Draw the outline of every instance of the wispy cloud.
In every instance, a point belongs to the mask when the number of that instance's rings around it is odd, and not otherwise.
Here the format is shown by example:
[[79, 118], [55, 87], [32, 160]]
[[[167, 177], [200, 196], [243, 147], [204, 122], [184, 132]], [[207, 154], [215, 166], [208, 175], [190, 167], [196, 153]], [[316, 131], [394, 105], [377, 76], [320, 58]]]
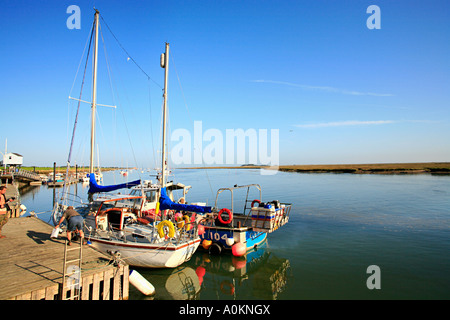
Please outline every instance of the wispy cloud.
[[390, 120], [378, 120], [376, 121], [351, 121], [329, 122], [321, 123], [307, 124], [303, 124], [295, 125], [296, 127], [303, 128], [317, 128], [330, 127], [351, 126], [375, 125], [391, 124], [396, 122], [398, 121]]
[[344, 94], [348, 95], [369, 96], [373, 96], [384, 97], [393, 96], [393, 94], [385, 93], [362, 92], [352, 90], [348, 90], [342, 89], [326, 86], [315, 86], [299, 84], [289, 82], [269, 80], [251, 80], [251, 82], [260, 83], [269, 83], [283, 85], [300, 88], [308, 90], [318, 90], [327, 92]]
[[302, 128], [318, 128], [333, 127], [356, 126], [381, 125], [399, 123], [438, 123], [438, 121], [426, 120], [380, 120], [368, 121], [348, 120], [350, 121], [327, 122], [320, 123], [300, 124], [294, 125], [295, 127]]

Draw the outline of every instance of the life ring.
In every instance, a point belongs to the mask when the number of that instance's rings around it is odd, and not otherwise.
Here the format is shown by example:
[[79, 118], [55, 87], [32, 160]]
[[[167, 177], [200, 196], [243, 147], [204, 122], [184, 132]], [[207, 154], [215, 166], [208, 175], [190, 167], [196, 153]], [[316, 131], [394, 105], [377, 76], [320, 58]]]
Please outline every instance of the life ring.
[[168, 235], [169, 238], [173, 238], [175, 235], [175, 230], [174, 226], [172, 222], [167, 220], [163, 220], [165, 221], [161, 221], [157, 226], [157, 230], [160, 237], [163, 238], [166, 236], [165, 230], [164, 230], [166, 226], [169, 230]]
[[[218, 216], [219, 221], [223, 224], [228, 224], [232, 222], [233, 217], [232, 213], [229, 209], [225, 208], [224, 208], [219, 211]], [[222, 215], [224, 212], [228, 214], [228, 220], [223, 220]]]
[[256, 199], [252, 201], [251, 206], [252, 207], [254, 207], [255, 202], [256, 203], [260, 204], [258, 203], [261, 203], [261, 201], [257, 199]]
[[176, 216], [177, 225], [178, 229], [182, 229], [185, 225], [185, 222], [182, 216], [178, 216], [177, 218]]
[[177, 220], [177, 226], [180, 230], [181, 229], [184, 227], [188, 232], [192, 227], [192, 225], [188, 216], [186, 215], [185, 215], [181, 217], [177, 217], [176, 222]]
[[191, 230], [192, 226], [192, 223], [190, 221], [189, 216], [185, 215], [184, 214], [183, 218], [185, 222], [185, 227], [186, 231], [187, 231]]
[[234, 285], [230, 282], [226, 280], [225, 280], [221, 283], [220, 288], [221, 292], [225, 294], [232, 295], [234, 294], [235, 290]]

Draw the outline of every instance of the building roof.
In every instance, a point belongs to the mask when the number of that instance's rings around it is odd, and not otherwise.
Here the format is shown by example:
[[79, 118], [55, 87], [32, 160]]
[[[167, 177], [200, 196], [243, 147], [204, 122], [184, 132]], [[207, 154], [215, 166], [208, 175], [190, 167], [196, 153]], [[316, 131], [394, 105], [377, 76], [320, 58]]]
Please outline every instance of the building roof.
[[5, 155], [12, 154], [13, 154], [20, 157], [24, 157], [23, 156], [17, 153], [11, 153], [11, 152]]

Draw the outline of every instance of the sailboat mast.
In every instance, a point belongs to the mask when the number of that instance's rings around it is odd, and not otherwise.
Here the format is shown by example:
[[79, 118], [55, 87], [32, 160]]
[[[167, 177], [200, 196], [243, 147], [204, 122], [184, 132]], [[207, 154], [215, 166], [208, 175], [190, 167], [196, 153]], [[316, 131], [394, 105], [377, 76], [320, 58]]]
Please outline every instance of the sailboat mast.
[[165, 187], [166, 181], [167, 179], [166, 174], [167, 166], [167, 162], [166, 157], [167, 159], [166, 140], [166, 133], [167, 111], [168, 89], [168, 72], [169, 66], [168, 68], [169, 56], [169, 43], [165, 43], [165, 53], [161, 59], [161, 67], [165, 68], [164, 85], [164, 92], [163, 96], [164, 100], [163, 109], [163, 132], [162, 137], [163, 135], [162, 148], [162, 170], [161, 187]]
[[99, 11], [95, 10], [95, 35], [94, 42], [95, 40], [94, 48], [93, 71], [93, 89], [92, 96], [91, 119], [91, 128], [90, 161], [90, 165], [89, 172], [92, 173], [94, 172], [94, 157], [95, 135], [95, 123], [97, 92], [97, 68], [98, 46], [98, 41], [99, 19]]

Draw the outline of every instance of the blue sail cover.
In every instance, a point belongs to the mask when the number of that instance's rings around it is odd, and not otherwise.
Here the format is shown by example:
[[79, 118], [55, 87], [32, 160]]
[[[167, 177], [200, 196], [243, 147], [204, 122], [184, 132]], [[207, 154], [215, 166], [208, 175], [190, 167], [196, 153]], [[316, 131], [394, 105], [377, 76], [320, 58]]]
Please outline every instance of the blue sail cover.
[[159, 209], [162, 210], [168, 210], [187, 211], [199, 213], [210, 213], [211, 211], [211, 207], [194, 205], [180, 204], [173, 202], [168, 196], [166, 192], [166, 188], [161, 188], [161, 195], [159, 201], [160, 205]]
[[142, 181], [138, 180], [122, 184], [106, 186], [102, 186], [97, 184], [94, 173], [90, 173], [89, 176], [90, 180], [89, 184], [90, 186], [88, 192], [88, 193], [92, 193], [107, 192], [116, 190], [124, 188], [129, 188], [136, 185], [139, 185]]

